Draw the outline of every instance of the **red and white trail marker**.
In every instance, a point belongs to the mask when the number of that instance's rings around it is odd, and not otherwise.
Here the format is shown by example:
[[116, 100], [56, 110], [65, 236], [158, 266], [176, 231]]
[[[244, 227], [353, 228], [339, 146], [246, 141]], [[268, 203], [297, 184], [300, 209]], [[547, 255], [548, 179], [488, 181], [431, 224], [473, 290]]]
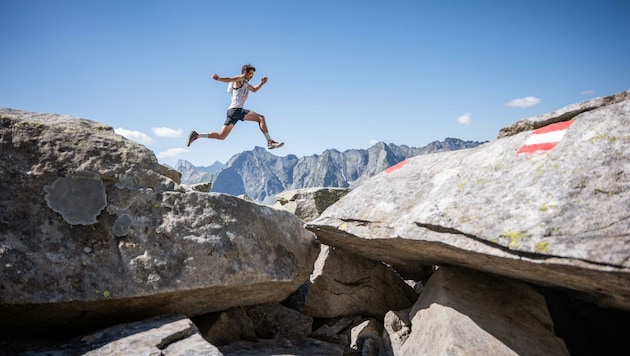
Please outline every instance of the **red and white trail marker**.
[[386, 173], [390, 173], [399, 169], [407, 165], [408, 161], [406, 159], [390, 167], [385, 170]]
[[517, 155], [526, 154], [545, 153], [553, 149], [558, 144], [565, 134], [567, 130], [574, 122], [574, 120], [569, 120], [548, 125], [535, 130], [532, 133], [521, 148], [517, 151]]

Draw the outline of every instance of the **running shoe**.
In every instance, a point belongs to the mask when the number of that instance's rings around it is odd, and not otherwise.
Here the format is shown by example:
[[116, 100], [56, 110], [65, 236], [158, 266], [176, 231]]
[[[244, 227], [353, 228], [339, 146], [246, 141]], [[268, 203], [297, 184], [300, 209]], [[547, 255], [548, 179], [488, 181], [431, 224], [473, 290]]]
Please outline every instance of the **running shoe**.
[[188, 147], [194, 141], [199, 138], [199, 134], [195, 131], [193, 131], [195, 130], [191, 131], [187, 139], [186, 144]]
[[285, 144], [282, 142], [277, 142], [273, 140], [268, 140], [268, 149], [273, 149], [278, 148], [283, 146]]

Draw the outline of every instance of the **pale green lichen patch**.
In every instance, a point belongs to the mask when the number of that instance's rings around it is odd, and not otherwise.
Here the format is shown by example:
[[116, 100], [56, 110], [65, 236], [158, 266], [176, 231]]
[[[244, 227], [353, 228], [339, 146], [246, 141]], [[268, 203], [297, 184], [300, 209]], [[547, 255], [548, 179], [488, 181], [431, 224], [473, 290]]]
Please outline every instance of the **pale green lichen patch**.
[[508, 231], [501, 234], [500, 237], [505, 238], [509, 240], [508, 248], [513, 249], [514, 249], [518, 248], [520, 240], [525, 239], [529, 237], [529, 234], [518, 231]]
[[546, 212], [550, 209], [553, 209], [557, 207], [556, 205], [549, 204], [546, 202], [545, 202], [540, 206], [539, 210], [542, 212]]
[[611, 144], [615, 143], [619, 138], [617, 137], [611, 137], [604, 133], [597, 135], [590, 138], [591, 141], [593, 142], [601, 140], [606, 140]]
[[14, 127], [20, 130], [27, 131], [31, 135], [39, 135], [44, 131], [45, 127], [43, 123], [36, 121], [21, 121], [14, 124]]
[[550, 244], [551, 243], [547, 242], [540, 241], [535, 244], [535, 252], [538, 253], [544, 253], [548, 252], [548, 249]]

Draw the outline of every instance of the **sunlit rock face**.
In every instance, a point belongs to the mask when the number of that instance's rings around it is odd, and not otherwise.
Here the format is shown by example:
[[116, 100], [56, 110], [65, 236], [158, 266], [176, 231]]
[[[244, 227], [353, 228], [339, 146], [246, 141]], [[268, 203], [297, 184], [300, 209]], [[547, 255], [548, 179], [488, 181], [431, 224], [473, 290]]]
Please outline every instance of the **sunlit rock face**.
[[303, 222], [293, 214], [218, 193], [209, 194], [186, 189], [165, 175], [153, 152], [114, 133], [111, 127], [91, 121], [66, 116], [0, 109], [0, 176], [5, 185], [0, 192], [0, 312], [0, 329], [45, 328], [71, 324], [76, 328], [106, 324], [112, 321], [134, 320], [164, 313], [181, 313], [191, 316], [238, 306], [282, 301], [308, 279], [319, 250], [314, 235], [303, 228]]
[[501, 138], [476, 148], [414, 157], [387, 169], [355, 189], [306, 226], [325, 244], [342, 248], [365, 257], [386, 262], [402, 274], [410, 276], [418, 275], [426, 264], [452, 264], [528, 281], [585, 292], [599, 304], [630, 311], [630, 178], [630, 91], [615, 95], [575, 104], [552, 113], [520, 121], [502, 131]]

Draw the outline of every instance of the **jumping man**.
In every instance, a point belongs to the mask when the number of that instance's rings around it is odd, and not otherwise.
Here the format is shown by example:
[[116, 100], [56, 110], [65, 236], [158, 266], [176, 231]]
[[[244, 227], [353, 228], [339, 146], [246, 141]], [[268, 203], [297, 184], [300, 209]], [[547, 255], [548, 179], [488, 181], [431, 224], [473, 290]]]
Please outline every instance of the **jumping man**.
[[268, 81], [268, 77], [262, 77], [260, 83], [254, 86], [248, 83], [253, 78], [256, 68], [249, 64], [244, 64], [242, 68], [241, 74], [233, 77], [220, 77], [216, 74], [213, 75], [213, 79], [221, 82], [228, 83], [228, 91], [231, 95], [231, 103], [227, 112], [227, 118], [222, 128], [221, 132], [211, 132], [207, 134], [200, 134], [195, 131], [191, 131], [186, 141], [187, 147], [194, 141], [199, 138], [207, 138], [223, 140], [229, 135], [235, 124], [239, 121], [253, 121], [259, 124], [260, 129], [267, 139], [267, 145], [268, 149], [280, 148], [284, 143], [275, 141], [270, 137], [264, 116], [252, 111], [243, 108], [245, 101], [247, 100], [249, 91], [256, 92]]

